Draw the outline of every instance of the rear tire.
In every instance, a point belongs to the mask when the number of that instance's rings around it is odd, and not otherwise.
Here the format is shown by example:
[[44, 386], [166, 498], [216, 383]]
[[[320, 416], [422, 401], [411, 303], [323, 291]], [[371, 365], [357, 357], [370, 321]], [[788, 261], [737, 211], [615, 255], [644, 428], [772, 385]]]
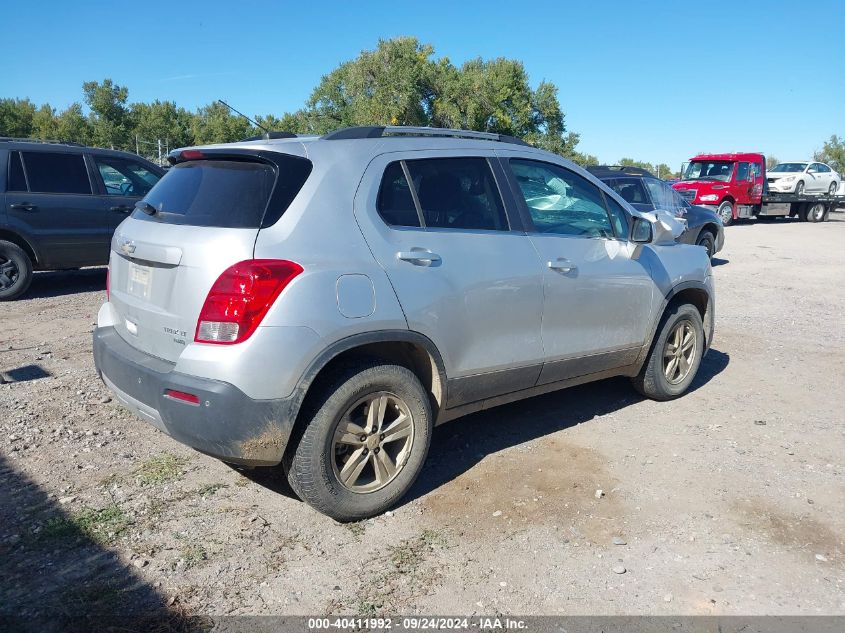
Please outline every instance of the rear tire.
[[17, 299], [28, 290], [33, 278], [33, 266], [31, 260], [25, 251], [15, 244], [11, 242], [0, 240], [0, 301], [5, 301]]
[[708, 254], [708, 258], [712, 259], [715, 254], [715, 237], [711, 231], [707, 230], [703, 230], [700, 234], [696, 243], [696, 244], [705, 248]]
[[702, 319], [698, 309], [690, 304], [677, 304], [670, 307], [662, 319], [648, 357], [639, 374], [632, 379], [632, 384], [639, 393], [654, 400], [663, 401], [674, 399], [686, 392], [694, 379], [702, 359], [705, 343]]
[[722, 221], [724, 226], [730, 226], [734, 222], [733, 211], [733, 204], [727, 200], [722, 202], [717, 209], [717, 213]]
[[809, 204], [806, 211], [806, 221], [815, 223], [824, 221], [826, 213], [826, 209], [824, 204], [820, 202]]
[[419, 475], [428, 452], [433, 426], [431, 407], [428, 395], [416, 376], [407, 368], [374, 360], [363, 360], [358, 363], [341, 367], [322, 385], [304, 414], [307, 425], [295, 446], [286, 469], [290, 485], [300, 498], [320, 512], [342, 522], [361, 520], [384, 512], [401, 499]]

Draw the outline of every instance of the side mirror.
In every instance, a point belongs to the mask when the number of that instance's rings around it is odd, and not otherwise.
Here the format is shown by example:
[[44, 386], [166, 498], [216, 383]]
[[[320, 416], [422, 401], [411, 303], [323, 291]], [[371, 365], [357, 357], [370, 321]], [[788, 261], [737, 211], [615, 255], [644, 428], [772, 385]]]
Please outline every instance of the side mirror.
[[635, 217], [632, 230], [632, 241], [635, 243], [650, 243], [653, 238], [653, 230], [651, 222], [643, 218]]

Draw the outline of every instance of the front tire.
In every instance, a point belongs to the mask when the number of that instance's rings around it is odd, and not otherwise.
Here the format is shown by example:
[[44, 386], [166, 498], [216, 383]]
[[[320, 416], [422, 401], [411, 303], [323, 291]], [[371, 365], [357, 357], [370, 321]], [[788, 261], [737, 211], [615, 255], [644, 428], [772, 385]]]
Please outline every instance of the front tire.
[[835, 196], [838, 188], [838, 184], [834, 181], [835, 182], [831, 182], [830, 187], [829, 185], [828, 195], [833, 196]]
[[717, 209], [717, 213], [722, 221], [724, 226], [729, 226], [733, 223], [734, 219], [733, 214], [733, 204], [728, 200], [726, 200], [721, 203]]
[[33, 279], [33, 267], [31, 259], [19, 246], [11, 242], [0, 240], [0, 301], [5, 301], [17, 299], [27, 291]]
[[708, 258], [712, 259], [715, 254], [715, 236], [710, 230], [703, 230], [700, 234], [696, 243], [697, 245], [705, 248], [708, 254]]
[[805, 186], [803, 181], [799, 181], [796, 185], [795, 190], [795, 195], [803, 195], [804, 193]]
[[705, 345], [704, 333], [701, 315], [696, 307], [690, 304], [677, 304], [670, 307], [662, 320], [648, 357], [639, 374], [632, 379], [633, 387], [643, 395], [654, 400], [663, 401], [674, 399], [685, 393], [693, 381], [701, 363]]
[[320, 512], [342, 522], [361, 520], [384, 512], [402, 498], [419, 475], [428, 452], [433, 426], [431, 407], [428, 395], [416, 376], [407, 368], [372, 360], [343, 367], [324, 383], [306, 411], [306, 426], [292, 453], [287, 469], [289, 483], [300, 498]]

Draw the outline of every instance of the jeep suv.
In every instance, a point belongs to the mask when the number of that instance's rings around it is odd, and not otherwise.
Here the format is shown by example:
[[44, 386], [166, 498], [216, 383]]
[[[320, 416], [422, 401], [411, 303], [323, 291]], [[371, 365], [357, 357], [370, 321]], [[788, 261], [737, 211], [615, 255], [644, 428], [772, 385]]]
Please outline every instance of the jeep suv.
[[112, 234], [118, 225], [134, 207], [135, 202], [148, 193], [164, 173], [160, 168], [138, 156], [124, 152], [86, 147], [77, 144], [19, 139], [0, 138], [0, 300], [16, 299], [26, 292], [33, 278], [33, 270], [65, 269], [107, 264]]
[[426, 128], [372, 127], [343, 129], [320, 137], [278, 138], [183, 149], [171, 153], [172, 168], [119, 227], [112, 242], [108, 296], [98, 315], [93, 345], [97, 371], [116, 397], [139, 417], [179, 441], [227, 462], [249, 466], [282, 466], [295, 493], [318, 510], [343, 522], [372, 516], [397, 503], [421, 472], [435, 424], [503, 403], [610, 376], [628, 376], [643, 394], [659, 400], [673, 399], [688, 390], [713, 335], [714, 291], [709, 260], [703, 248], [675, 243], [671, 217], [637, 211], [603, 183], [565, 159], [502, 135]]

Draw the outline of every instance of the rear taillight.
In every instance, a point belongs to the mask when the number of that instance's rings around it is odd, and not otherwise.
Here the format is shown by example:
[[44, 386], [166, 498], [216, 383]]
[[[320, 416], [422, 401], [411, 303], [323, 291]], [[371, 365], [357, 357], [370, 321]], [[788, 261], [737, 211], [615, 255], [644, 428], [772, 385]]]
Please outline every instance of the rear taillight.
[[176, 390], [166, 389], [165, 392], [166, 397], [194, 405], [199, 405], [200, 401], [199, 397], [193, 394]]
[[198, 318], [195, 341], [203, 343], [232, 344], [244, 341], [254, 332], [280, 293], [304, 269], [298, 264], [287, 260], [244, 260], [225, 270], [218, 278], [209, 292]]

